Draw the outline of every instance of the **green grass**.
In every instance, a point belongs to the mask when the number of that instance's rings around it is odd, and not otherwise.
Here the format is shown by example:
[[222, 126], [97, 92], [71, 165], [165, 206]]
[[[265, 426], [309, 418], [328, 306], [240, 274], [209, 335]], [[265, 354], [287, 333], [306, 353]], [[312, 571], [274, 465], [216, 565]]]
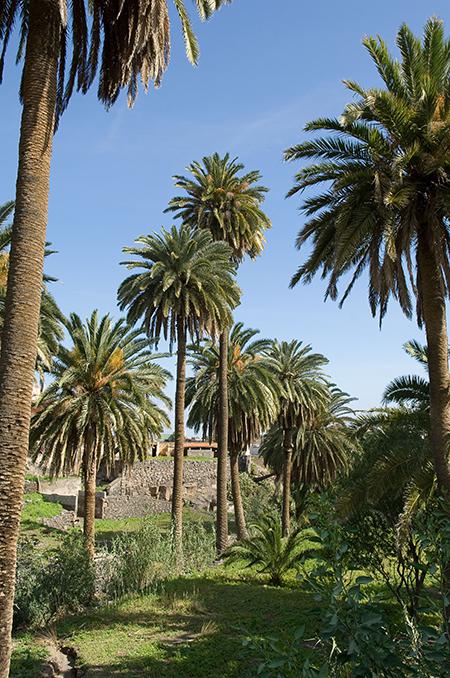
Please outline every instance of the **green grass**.
[[[120, 534], [136, 531], [142, 524], [143, 518], [125, 518], [123, 519], [98, 519], [95, 521], [96, 527], [96, 538], [99, 543], [105, 543]], [[184, 519], [189, 522], [202, 523], [207, 527], [212, 527], [214, 522], [215, 517], [213, 513], [188, 508], [184, 508]], [[161, 514], [150, 515], [145, 520], [150, 520], [164, 530], [169, 530], [171, 526], [171, 513], [163, 513]]]
[[14, 640], [14, 644], [10, 672], [10, 678], [36, 678], [41, 675], [41, 669], [42, 663], [48, 658], [48, 652], [42, 644], [37, 642], [30, 634], [25, 634]]
[[247, 632], [253, 636], [291, 634], [307, 617], [309, 630], [318, 624], [320, 612], [312, 598], [297, 588], [276, 588], [263, 585], [259, 578], [249, 573], [244, 577], [238, 572], [216, 568], [199, 577], [181, 578], [167, 582], [162, 593], [138, 598], [130, 598], [115, 606], [104, 608], [87, 615], [66, 620], [56, 626], [59, 642], [74, 648], [78, 656], [77, 665], [87, 667], [86, 678], [157, 676], [163, 678], [203, 678], [222, 676], [232, 678], [247, 674], [254, 675], [257, 659], [241, 644]]
[[49, 546], [53, 544], [59, 533], [56, 529], [49, 528], [42, 524], [42, 518], [51, 518], [59, 514], [64, 509], [61, 505], [57, 503], [46, 501], [44, 497], [38, 493], [29, 493], [24, 495], [24, 506], [22, 511], [21, 528], [21, 535], [36, 539], [44, 546]]

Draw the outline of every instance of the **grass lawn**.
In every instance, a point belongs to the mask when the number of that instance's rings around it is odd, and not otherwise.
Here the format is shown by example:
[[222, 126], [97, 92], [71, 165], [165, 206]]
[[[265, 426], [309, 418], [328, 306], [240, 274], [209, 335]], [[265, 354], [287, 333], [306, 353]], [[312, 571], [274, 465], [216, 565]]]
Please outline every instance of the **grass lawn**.
[[40, 671], [42, 664], [48, 657], [48, 653], [44, 646], [36, 641], [30, 634], [24, 634], [14, 640], [14, 648], [11, 663], [10, 678], [36, 678], [41, 675]]
[[258, 659], [241, 644], [247, 633], [252, 636], [290, 634], [307, 618], [309, 629], [319, 622], [320, 613], [314, 600], [298, 588], [276, 588], [263, 585], [258, 577], [250, 575], [245, 578], [233, 571], [216, 568], [199, 577], [175, 579], [166, 583], [161, 593], [144, 597], [130, 598], [120, 604], [95, 611], [88, 615], [69, 619], [58, 624], [56, 629], [60, 643], [74, 648], [78, 656], [77, 665], [87, 667], [86, 678], [106, 678], [110, 676], [180, 678], [236, 677], [248, 674], [253, 675]]
[[24, 495], [24, 504], [22, 512], [21, 527], [21, 535], [25, 537], [36, 539], [43, 547], [47, 547], [56, 545], [60, 534], [58, 530], [47, 527], [41, 523], [43, 518], [51, 518], [59, 514], [64, 509], [61, 505], [57, 503], [46, 501], [44, 497], [38, 493], [29, 493]]

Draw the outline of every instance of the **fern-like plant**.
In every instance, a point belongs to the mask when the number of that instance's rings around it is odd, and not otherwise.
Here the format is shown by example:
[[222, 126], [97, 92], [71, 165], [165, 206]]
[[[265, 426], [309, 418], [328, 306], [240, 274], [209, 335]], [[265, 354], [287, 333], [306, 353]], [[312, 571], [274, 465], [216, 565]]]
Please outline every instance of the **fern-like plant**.
[[225, 562], [229, 564], [238, 562], [246, 563], [246, 567], [258, 566], [259, 572], [266, 573], [270, 576], [270, 583], [275, 586], [281, 586], [287, 573], [296, 567], [299, 562], [312, 555], [318, 549], [319, 541], [313, 529], [305, 528], [299, 528], [292, 532], [286, 537], [282, 537], [282, 527], [280, 519], [271, 514], [262, 518], [258, 523], [253, 525], [251, 529], [251, 536], [246, 539], [238, 541], [231, 545], [224, 555]]

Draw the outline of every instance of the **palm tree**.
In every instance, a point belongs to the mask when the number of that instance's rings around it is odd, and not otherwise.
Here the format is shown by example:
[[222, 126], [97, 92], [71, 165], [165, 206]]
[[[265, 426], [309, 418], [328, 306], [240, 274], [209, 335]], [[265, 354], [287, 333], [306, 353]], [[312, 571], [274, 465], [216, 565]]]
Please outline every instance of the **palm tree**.
[[320, 548], [318, 536], [311, 528], [298, 528], [288, 536], [283, 536], [281, 523], [278, 517], [269, 515], [262, 518], [261, 522], [252, 526], [252, 535], [235, 543], [224, 553], [225, 561], [230, 564], [237, 562], [245, 562], [247, 567], [258, 566], [260, 572], [270, 574], [270, 584], [276, 586], [281, 586], [286, 575], [302, 561], [316, 554]]
[[[270, 226], [270, 220], [261, 208], [267, 189], [259, 184], [261, 176], [257, 170], [242, 174], [244, 167], [236, 158], [230, 160], [229, 153], [222, 157], [217, 153], [203, 158], [202, 162], [194, 162], [187, 168], [192, 177], [187, 177], [178, 175], [174, 177], [176, 187], [182, 190], [183, 194], [172, 199], [167, 210], [172, 212], [193, 228], [208, 229], [216, 241], [225, 241], [231, 246], [234, 261], [239, 264], [248, 253], [252, 259], [262, 252], [265, 240], [264, 233]], [[217, 504], [216, 546], [219, 554], [226, 548], [228, 539], [227, 488], [228, 426], [229, 413], [227, 367], [228, 361], [228, 327], [221, 333], [219, 342], [220, 358], [220, 367], [219, 374], [220, 394], [218, 424]]]
[[170, 402], [163, 392], [170, 374], [153, 361], [147, 338], [138, 330], [131, 330], [122, 319], [113, 323], [108, 315], [100, 320], [95, 310], [85, 324], [73, 313], [67, 323], [67, 330], [72, 343], [70, 348], [61, 348], [53, 370], [54, 380], [45, 390], [36, 403], [36, 411], [31, 421], [30, 446], [33, 460], [38, 461], [52, 476], [82, 471], [84, 483], [84, 533], [87, 552], [93, 558], [95, 539], [95, 501], [97, 469], [102, 461], [109, 468], [117, 457], [126, 465], [145, 458], [154, 439], [158, 437], [169, 422], [166, 413], [156, 404], [156, 400], [167, 406]]
[[[353, 399], [331, 384], [326, 400], [318, 402], [317, 410], [311, 413], [311, 417], [300, 423], [293, 433], [292, 474], [292, 488], [297, 506], [297, 515], [300, 515], [302, 507], [301, 502], [311, 490], [323, 490], [334, 482], [338, 474], [348, 467], [355, 450], [351, 426], [353, 419], [353, 410], [349, 407]], [[260, 449], [260, 454], [266, 464], [281, 478], [283, 471], [283, 432], [279, 423], [275, 423], [264, 437]]]
[[310, 421], [319, 406], [325, 404], [327, 397], [327, 388], [323, 373], [321, 369], [328, 361], [323, 355], [311, 352], [311, 346], [307, 345], [303, 346], [301, 341], [295, 340], [288, 342], [275, 340], [267, 354], [268, 365], [280, 389], [278, 423], [282, 433], [283, 465], [283, 484], [282, 523], [283, 535], [287, 536], [290, 529], [290, 509], [293, 444], [294, 431], [304, 426]]
[[[263, 355], [270, 345], [268, 340], [255, 338], [260, 331], [244, 327], [242, 323], [236, 323], [231, 331], [228, 346], [228, 394], [229, 398], [228, 447], [230, 451], [230, 468], [231, 484], [238, 540], [247, 537], [245, 517], [241, 498], [239, 474], [239, 455], [258, 439], [277, 415], [277, 385]], [[220, 357], [217, 344], [209, 340], [206, 344], [192, 347], [190, 361], [194, 374], [186, 381], [186, 404], [191, 407], [187, 425], [198, 431], [202, 428], [203, 436], [212, 439], [217, 437], [220, 392], [219, 383]]]
[[[404, 407], [410, 407], [420, 412], [429, 414], [430, 406], [430, 394], [429, 381], [421, 376], [415, 375], [406, 375], [394, 379], [386, 388], [383, 395], [383, 400], [384, 404], [389, 405], [395, 404]], [[426, 347], [413, 340], [405, 343], [404, 347], [406, 352], [428, 370], [428, 357]]]
[[182, 535], [184, 428], [186, 352], [187, 335], [196, 341], [205, 333], [214, 336], [230, 323], [231, 309], [239, 303], [240, 292], [235, 281], [235, 267], [231, 260], [231, 251], [226, 243], [213, 241], [211, 234], [206, 231], [194, 231], [184, 224], [179, 230], [174, 225], [169, 232], [163, 229], [160, 235], [151, 234], [137, 239], [138, 247], [125, 248], [124, 252], [137, 256], [137, 260], [126, 263], [127, 267], [142, 269], [139, 273], [130, 276], [121, 284], [118, 294], [121, 309], [127, 309], [129, 322], [134, 323], [140, 321], [149, 337], [159, 340], [161, 334], [172, 344], [177, 342], [177, 366], [175, 412], [175, 439], [172, 514], [177, 552], [181, 553]]
[[450, 473], [448, 461], [448, 448], [450, 437], [450, 405], [448, 393], [448, 349], [445, 301], [449, 291], [450, 267], [448, 251], [450, 236], [448, 217], [449, 213], [450, 156], [447, 151], [450, 127], [450, 50], [441, 21], [432, 18], [426, 24], [422, 43], [405, 24], [399, 30], [396, 40], [402, 56], [400, 62], [393, 58], [381, 38], [365, 38], [364, 43], [383, 81], [384, 89], [366, 89], [351, 81], [345, 83], [359, 98], [348, 105], [340, 119], [321, 118], [306, 125], [307, 131], [326, 131], [328, 135], [304, 142], [287, 150], [285, 156], [289, 160], [305, 159], [313, 161], [297, 173], [295, 186], [288, 195], [327, 182], [324, 191], [306, 199], [302, 205], [308, 218], [297, 239], [297, 248], [312, 240], [312, 250], [291, 281], [293, 286], [300, 281], [309, 282], [319, 270], [328, 279], [327, 296], [337, 298], [339, 278], [351, 274], [341, 304], [365, 268], [369, 269], [369, 302], [373, 315], [379, 310], [380, 322], [385, 314], [390, 296], [394, 296], [408, 318], [413, 314], [412, 295], [416, 296], [418, 323], [424, 323], [427, 337], [430, 391], [431, 443], [439, 487], [450, 505]]
[[[64, 334], [62, 325], [64, 318], [55, 300], [44, 284], [42, 291], [38, 336], [36, 370], [39, 376], [41, 390], [43, 386], [44, 374], [50, 370], [53, 357], [58, 351], [60, 342], [63, 338]], [[14, 210], [14, 202], [11, 201], [0, 206], [0, 334], [3, 327], [9, 262], [9, 248], [11, 244], [12, 225], [2, 226]], [[44, 275], [44, 281], [54, 281], [54, 279]], [[46, 254], [50, 254], [51, 250], [46, 250]]]
[[[285, 156], [289, 160], [312, 160], [298, 174], [290, 196], [309, 187], [325, 184], [324, 191], [306, 199], [303, 204], [308, 219], [297, 238], [297, 248], [312, 240], [312, 250], [290, 283], [309, 282], [319, 270], [328, 281], [327, 294], [334, 299], [338, 294], [338, 283], [341, 277], [351, 275], [340, 303], [345, 300], [363, 270], [369, 268], [369, 302], [373, 315], [378, 311], [381, 323], [392, 294], [408, 317], [413, 315], [413, 295], [416, 300], [416, 314], [419, 325], [424, 324], [427, 340], [430, 393], [431, 446], [439, 489], [450, 513], [450, 470], [448, 456], [450, 437], [450, 412], [446, 307], [450, 281], [449, 245], [450, 239], [449, 214], [450, 156], [448, 152], [450, 121], [450, 49], [441, 20], [432, 17], [425, 25], [423, 42], [404, 24], [396, 37], [402, 60], [394, 60], [382, 38], [365, 38], [364, 43], [382, 79], [384, 87], [366, 89], [351, 80], [345, 84], [359, 98], [347, 106], [340, 119], [318, 119], [305, 126], [308, 131], [324, 131], [330, 134], [307, 141], [287, 150]], [[450, 593], [450, 560], [446, 572], [447, 588]], [[450, 602], [445, 614], [450, 628]]]
[[[0, 509], [0, 616], [4, 622], [0, 628], [0, 678], [6, 678], [9, 668], [17, 541], [20, 521], [31, 409], [31, 399], [37, 343], [47, 216], [53, 131], [75, 88], [85, 94], [94, 81], [98, 82], [98, 97], [108, 107], [115, 102], [122, 88], [127, 87], [130, 105], [136, 97], [138, 77], [142, 79], [145, 89], [152, 80], [158, 86], [168, 65], [170, 49], [170, 29], [167, 0], [109, 0], [79, 0], [70, 3], [65, 0], [10, 0], [0, 3], [0, 83], [6, 54], [14, 28], [18, 24], [18, 58], [24, 61], [20, 92], [23, 106], [21, 125], [11, 261], [2, 348], [0, 356], [0, 438], [3, 444], [0, 459], [0, 492], [3, 498]], [[181, 20], [188, 58], [195, 63], [198, 57], [198, 48], [183, 0], [173, 0]], [[196, 5], [201, 18], [206, 19], [212, 12], [231, 0], [197, 0]]]

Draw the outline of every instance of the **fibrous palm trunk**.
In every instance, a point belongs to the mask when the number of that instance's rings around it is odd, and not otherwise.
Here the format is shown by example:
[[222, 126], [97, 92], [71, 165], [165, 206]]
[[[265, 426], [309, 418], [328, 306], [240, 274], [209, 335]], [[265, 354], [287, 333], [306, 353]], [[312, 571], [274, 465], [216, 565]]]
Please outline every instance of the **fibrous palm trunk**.
[[[449, 456], [450, 432], [450, 408], [448, 358], [448, 343], [445, 296], [439, 269], [433, 250], [429, 246], [425, 236], [419, 239], [418, 255], [419, 282], [423, 315], [427, 340], [430, 393], [430, 437], [434, 464], [439, 490], [444, 499], [447, 513], [450, 517], [450, 479]], [[450, 561], [444, 567], [444, 596], [450, 601]], [[450, 632], [450, 602], [448, 602], [445, 611], [445, 616], [448, 632]]]
[[239, 540], [247, 538], [248, 535], [246, 527], [246, 523], [240, 487], [239, 464], [239, 453], [235, 450], [230, 450], [230, 470], [231, 484], [234, 508], [237, 536]]
[[29, 6], [29, 25], [22, 85], [23, 108], [21, 124], [15, 211], [10, 258], [4, 327], [2, 332], [0, 369], [0, 678], [7, 678], [9, 671], [17, 542], [23, 498], [24, 479], [28, 446], [32, 390], [36, 357], [48, 205], [51, 154], [55, 112], [59, 26], [55, 13], [55, 4], [42, 0], [33, 0]]
[[84, 519], [83, 526], [85, 546], [90, 559], [93, 560], [95, 553], [95, 524], [96, 500], [97, 460], [93, 445], [89, 442], [86, 449], [83, 466], [84, 484]]
[[288, 536], [290, 529], [290, 511], [291, 489], [292, 462], [293, 446], [293, 436], [291, 427], [288, 427], [283, 430], [283, 484], [282, 507], [282, 536]]
[[228, 468], [228, 418], [229, 414], [228, 395], [228, 330], [221, 333], [219, 343], [219, 402], [218, 425], [218, 446], [217, 469], [217, 503], [216, 526], [216, 546], [217, 554], [220, 555], [226, 548], [228, 544], [228, 511], [227, 490]]
[[183, 473], [185, 430], [184, 418], [185, 402], [186, 367], [186, 324], [184, 318], [180, 317], [178, 320], [177, 337], [177, 362], [176, 385], [175, 408], [175, 435], [174, 458], [174, 468], [172, 502], [172, 519], [174, 532], [175, 546], [177, 557], [180, 558], [182, 554], [183, 491]]

